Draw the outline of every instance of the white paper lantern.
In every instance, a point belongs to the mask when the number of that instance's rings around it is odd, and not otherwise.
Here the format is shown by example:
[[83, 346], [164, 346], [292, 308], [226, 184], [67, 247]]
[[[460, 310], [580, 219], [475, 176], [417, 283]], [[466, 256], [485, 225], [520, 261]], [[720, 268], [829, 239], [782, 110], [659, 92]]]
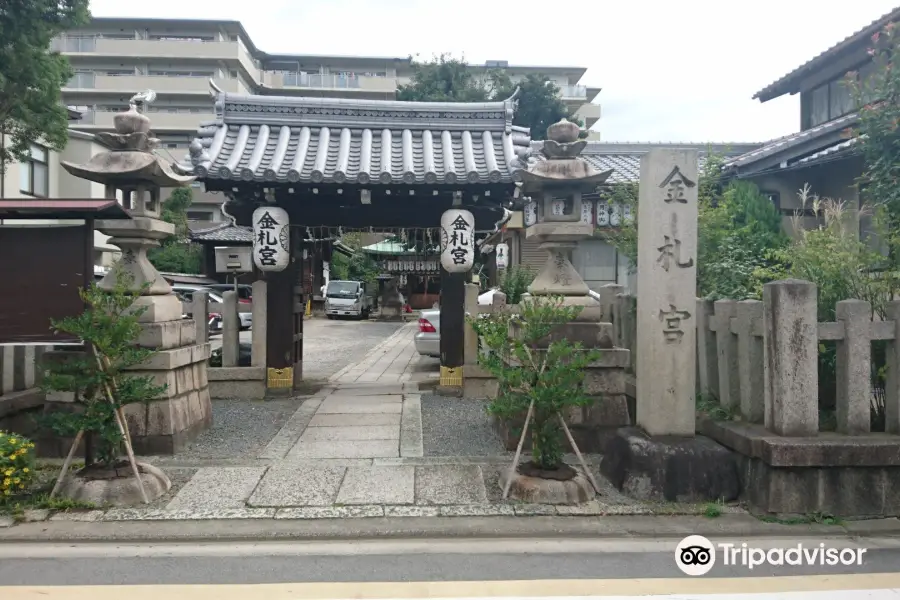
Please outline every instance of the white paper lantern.
[[252, 216], [254, 238], [253, 243], [253, 257], [255, 265], [260, 271], [282, 271], [290, 264], [290, 240], [289, 217], [284, 209], [273, 206], [264, 206], [255, 210]]
[[461, 273], [469, 270], [473, 267], [475, 250], [474, 239], [474, 217], [470, 211], [459, 209], [451, 209], [444, 212], [441, 218], [441, 264], [448, 273]]
[[623, 222], [629, 224], [634, 222], [634, 219], [631, 205], [623, 205], [622, 216]]
[[509, 248], [506, 243], [499, 243], [496, 248], [496, 264], [497, 268], [504, 269], [508, 267], [508, 262]]
[[583, 201], [581, 209], [581, 222], [589, 225], [593, 224], [593, 201]]
[[598, 202], [597, 207], [597, 225], [600, 227], [605, 227], [609, 226], [610, 215], [609, 214], [609, 205], [605, 202]]

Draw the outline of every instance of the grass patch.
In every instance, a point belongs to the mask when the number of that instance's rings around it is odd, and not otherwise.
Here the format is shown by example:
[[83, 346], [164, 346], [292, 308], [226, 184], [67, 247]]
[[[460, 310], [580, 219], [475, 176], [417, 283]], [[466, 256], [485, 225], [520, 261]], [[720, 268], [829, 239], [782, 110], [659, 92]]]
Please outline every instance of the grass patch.
[[[28, 509], [48, 509], [54, 511], [64, 511], [78, 509], [89, 509], [98, 508], [93, 503], [82, 502], [60, 497], [50, 498], [50, 493], [61, 468], [58, 464], [38, 463], [35, 467], [35, 476], [30, 486], [22, 492], [13, 496], [5, 497], [0, 497], [0, 515], [6, 515], [18, 518]], [[83, 463], [73, 462], [69, 471], [76, 471], [83, 467]]]
[[696, 398], [696, 411], [701, 414], [715, 421], [731, 421], [738, 420], [740, 414], [735, 410], [721, 406], [716, 398], [705, 394], [698, 394]]
[[719, 518], [722, 514], [722, 508], [719, 504], [715, 503], [707, 503], [704, 508], [703, 515], [708, 518]]
[[760, 521], [788, 525], [808, 525], [812, 524], [831, 525], [840, 525], [844, 522], [838, 517], [825, 513], [816, 512], [805, 515], [787, 516], [782, 517], [777, 515], [758, 515], [757, 517]]

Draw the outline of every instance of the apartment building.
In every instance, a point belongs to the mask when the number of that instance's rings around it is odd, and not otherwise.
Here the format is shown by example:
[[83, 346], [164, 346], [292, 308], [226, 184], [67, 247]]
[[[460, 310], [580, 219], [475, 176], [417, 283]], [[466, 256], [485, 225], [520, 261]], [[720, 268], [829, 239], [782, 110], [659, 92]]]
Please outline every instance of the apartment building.
[[[84, 163], [97, 153], [106, 149], [92, 134], [70, 129], [68, 143], [60, 153], [40, 143], [31, 144], [29, 160], [20, 162], [8, 163], [0, 174], [0, 199], [45, 198], [59, 199], [72, 198], [82, 199], [93, 198], [104, 198], [104, 186], [70, 175], [61, 165], [62, 161]], [[119, 248], [108, 243], [109, 237], [96, 230], [94, 236], [94, 266], [100, 268], [112, 265], [120, 254]], [[56, 226], [79, 225], [84, 221], [50, 220], [0, 220], [0, 230], [6, 227]], [[79, 115], [70, 109], [70, 122], [76, 123]]]
[[[74, 126], [84, 132], [111, 130], [113, 115], [122, 109], [134, 93], [152, 88], [158, 99], [146, 110], [161, 144], [159, 152], [172, 158], [181, 158], [201, 121], [214, 119], [208, 81], [212, 79], [221, 90], [235, 93], [385, 99], [393, 99], [398, 86], [409, 82], [413, 72], [409, 57], [317, 56], [267, 53], [258, 48], [239, 21], [169, 19], [97, 18], [85, 27], [70, 31], [55, 40], [52, 47], [68, 57], [76, 73], [62, 91], [64, 102], [82, 112], [82, 119]], [[591, 127], [600, 119], [600, 106], [592, 103], [601, 89], [580, 83], [587, 69], [576, 67], [511, 65], [502, 59], [471, 67], [479, 72], [503, 68], [514, 81], [532, 73], [544, 73], [560, 87], [563, 101]], [[188, 216], [194, 221], [223, 221], [219, 206], [224, 198], [194, 188], [194, 205]]]

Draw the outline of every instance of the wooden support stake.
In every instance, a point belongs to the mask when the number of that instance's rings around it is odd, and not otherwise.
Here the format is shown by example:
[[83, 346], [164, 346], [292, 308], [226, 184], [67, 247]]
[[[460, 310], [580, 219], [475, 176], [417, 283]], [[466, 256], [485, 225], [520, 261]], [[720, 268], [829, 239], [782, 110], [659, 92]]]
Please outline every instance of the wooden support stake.
[[56, 495], [67, 472], [70, 467], [72, 461], [76, 450], [84, 434], [84, 430], [79, 430], [76, 435], [66, 458], [62, 467], [62, 469], [52, 490], [49, 497], [52, 498]]
[[532, 399], [527, 412], [525, 421], [523, 426], [523, 430], [518, 443], [514, 460], [509, 470], [506, 483], [505, 482], [502, 499], [506, 499], [508, 496], [509, 490], [520, 459], [521, 453], [528, 430], [529, 425], [532, 418], [534, 406], [534, 400]]
[[[149, 500], [140, 475], [140, 471], [137, 465], [130, 438], [123, 412], [116, 405], [114, 396], [108, 384], [104, 383], [104, 389], [107, 398], [114, 410], [115, 419], [122, 436], [128, 458], [143, 500], [145, 504], [149, 504]], [[95, 347], [94, 352], [99, 367], [104, 373], [108, 373], [107, 368], [108, 364], [101, 357]]]
[[600, 489], [593, 475], [588, 468], [584, 459], [561, 413], [557, 411], [557, 416], [559, 419], [570, 444], [586, 475], [593, 487], [596, 493], [600, 495]]

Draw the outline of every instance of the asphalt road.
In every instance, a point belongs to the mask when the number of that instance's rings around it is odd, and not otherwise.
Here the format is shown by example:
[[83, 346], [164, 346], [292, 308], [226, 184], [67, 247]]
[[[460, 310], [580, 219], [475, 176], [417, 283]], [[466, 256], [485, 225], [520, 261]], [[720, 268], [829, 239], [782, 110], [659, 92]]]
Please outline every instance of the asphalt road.
[[[330, 320], [322, 318], [304, 320], [304, 378], [308, 380], [325, 379], [349, 364], [362, 360], [368, 351], [396, 331], [404, 323], [348, 320]], [[210, 339], [212, 350], [221, 347], [222, 335], [216, 335]], [[241, 331], [240, 336], [241, 342], [252, 342], [252, 331]]]
[[[543, 580], [606, 580], [668, 578], [692, 580], [677, 569], [674, 559], [675, 541], [594, 540], [510, 539], [505, 540], [423, 539], [419, 540], [228, 543], [152, 545], [100, 544], [0, 544], [0, 597], [4, 597], [2, 586], [42, 585], [61, 586], [84, 585], [263, 584], [321, 582], [441, 582]], [[880, 549], [864, 541], [858, 545], [868, 548], [862, 566], [840, 567], [728, 567], [718, 564], [706, 578], [769, 578], [779, 576], [896, 573], [900, 570], [900, 540], [884, 540]], [[804, 540], [804, 547], [818, 546], [820, 542], [839, 548], [854, 546], [847, 540]], [[755, 541], [764, 548], [794, 546], [798, 540]], [[570, 595], [562, 589], [556, 595]]]

